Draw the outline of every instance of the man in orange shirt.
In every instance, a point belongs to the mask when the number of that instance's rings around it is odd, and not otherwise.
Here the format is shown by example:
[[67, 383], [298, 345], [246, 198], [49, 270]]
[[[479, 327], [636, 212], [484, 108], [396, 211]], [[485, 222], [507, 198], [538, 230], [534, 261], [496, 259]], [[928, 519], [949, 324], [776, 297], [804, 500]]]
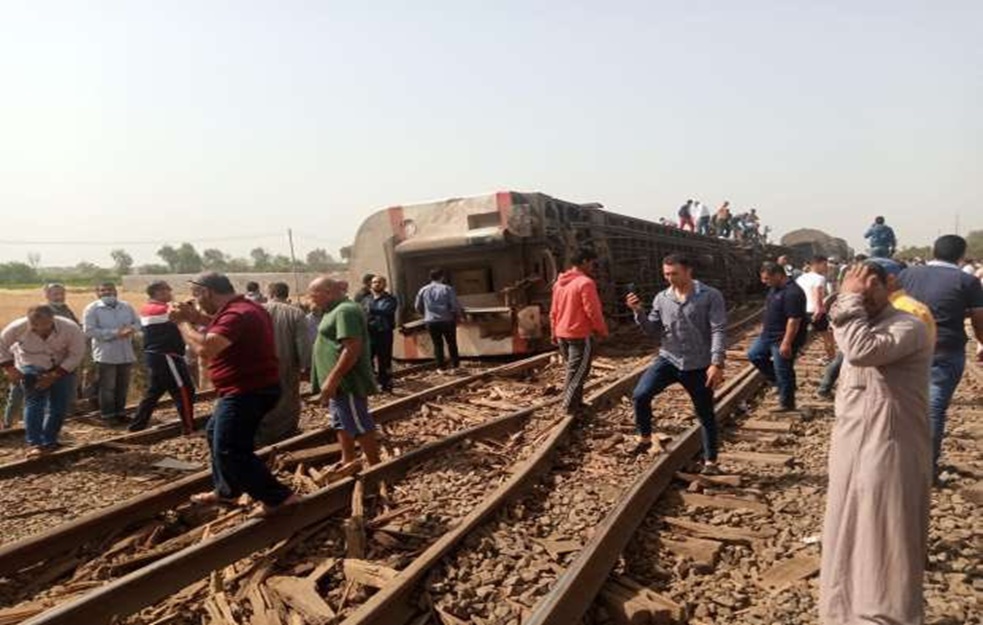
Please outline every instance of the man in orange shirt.
[[570, 414], [579, 413], [583, 408], [583, 386], [589, 373], [595, 338], [605, 338], [608, 334], [596, 285], [593, 278], [596, 272], [597, 254], [591, 249], [582, 249], [575, 254], [572, 260], [573, 267], [560, 274], [553, 288], [550, 315], [552, 340], [557, 346], [566, 366], [566, 377], [563, 404], [564, 410]]

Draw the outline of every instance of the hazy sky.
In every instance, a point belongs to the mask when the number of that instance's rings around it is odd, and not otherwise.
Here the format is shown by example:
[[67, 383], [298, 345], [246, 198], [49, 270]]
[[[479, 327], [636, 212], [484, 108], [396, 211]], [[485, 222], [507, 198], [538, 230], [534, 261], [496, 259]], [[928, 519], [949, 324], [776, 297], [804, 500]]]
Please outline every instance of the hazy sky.
[[141, 262], [153, 262], [160, 243], [188, 241], [244, 255], [255, 245], [286, 253], [286, 229], [293, 228], [300, 254], [321, 245], [336, 253], [370, 212], [388, 205], [507, 189], [541, 191], [571, 201], [598, 201], [619, 212], [645, 217], [673, 216], [680, 202], [692, 196], [716, 206], [726, 198], [739, 208], [753, 205], [778, 234], [803, 225], [827, 229], [860, 246], [860, 234], [875, 214], [885, 213], [904, 243], [925, 244], [960, 218], [962, 231], [983, 227], [983, 7], [979, 0], [628, 2], [308, 1], [0, 0], [0, 260], [24, 260], [29, 250], [41, 253], [43, 264], [73, 264], [83, 259], [108, 265], [110, 247], [123, 246]]

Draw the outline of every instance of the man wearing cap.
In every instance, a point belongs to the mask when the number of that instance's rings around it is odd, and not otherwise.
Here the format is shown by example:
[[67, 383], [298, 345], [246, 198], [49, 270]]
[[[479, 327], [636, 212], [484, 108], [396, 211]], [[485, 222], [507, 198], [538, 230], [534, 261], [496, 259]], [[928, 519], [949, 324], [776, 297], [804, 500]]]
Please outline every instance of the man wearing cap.
[[149, 299], [140, 309], [140, 319], [143, 337], [143, 351], [148, 374], [148, 384], [129, 429], [131, 432], [145, 429], [161, 397], [165, 392], [170, 394], [180, 417], [184, 434], [191, 434], [194, 428], [194, 406], [195, 390], [185, 358], [185, 342], [177, 325], [169, 317], [169, 303], [173, 298], [171, 286], [163, 280], [151, 281], [146, 290]]
[[0, 365], [10, 382], [21, 387], [26, 401], [25, 426], [27, 443], [30, 447], [28, 456], [35, 456], [57, 447], [60, 429], [74, 390], [74, 373], [85, 353], [85, 338], [79, 326], [70, 320], [58, 317], [50, 306], [40, 305], [29, 308], [26, 316], [12, 322], [0, 332]]
[[[254, 441], [257, 429], [264, 416], [274, 408], [281, 394], [272, 320], [268, 312], [260, 305], [237, 294], [226, 275], [208, 271], [191, 280], [192, 292], [200, 312], [190, 301], [171, 307], [170, 318], [177, 323], [187, 345], [209, 364], [211, 379], [219, 397], [206, 428], [212, 459], [213, 491], [193, 495], [192, 501], [203, 504], [233, 503], [245, 492], [261, 504], [260, 515], [270, 514], [285, 505], [300, 501], [289, 488], [278, 481], [254, 451]], [[208, 325], [202, 333], [193, 327], [195, 323]]]

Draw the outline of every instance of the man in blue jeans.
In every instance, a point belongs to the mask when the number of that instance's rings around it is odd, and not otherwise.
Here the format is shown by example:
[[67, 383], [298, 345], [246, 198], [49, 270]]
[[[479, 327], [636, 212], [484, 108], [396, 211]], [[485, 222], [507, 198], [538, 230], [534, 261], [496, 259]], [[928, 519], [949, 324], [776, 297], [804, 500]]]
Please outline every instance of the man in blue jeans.
[[[227, 276], [209, 271], [191, 280], [192, 292], [200, 311], [188, 303], [171, 306], [170, 318], [177, 323], [188, 346], [200, 357], [209, 363], [209, 370], [218, 398], [206, 429], [212, 460], [213, 491], [194, 494], [191, 501], [201, 504], [235, 503], [244, 492], [260, 502], [257, 516], [266, 516], [301, 500], [287, 486], [279, 482], [266, 465], [254, 452], [254, 442], [257, 430], [264, 416], [275, 408], [281, 394], [272, 318], [262, 306], [236, 293]], [[203, 333], [194, 328], [195, 324], [208, 324]]]
[[22, 386], [25, 398], [25, 426], [29, 458], [58, 447], [58, 436], [66, 413], [74, 393], [74, 374], [85, 352], [85, 337], [80, 327], [72, 321], [57, 316], [49, 305], [38, 305], [28, 309], [26, 316], [12, 322], [0, 332], [0, 365], [10, 382]]
[[769, 287], [766, 301], [762, 333], [748, 352], [748, 359], [765, 377], [768, 381], [777, 387], [780, 405], [773, 412], [782, 413], [796, 411], [796, 376], [794, 368], [794, 359], [805, 341], [807, 328], [804, 322], [806, 315], [806, 294], [787, 274], [782, 266], [774, 262], [764, 262], [759, 275], [763, 283]]
[[[965, 366], [967, 338], [964, 327], [966, 317], [970, 318], [978, 344], [983, 346], [983, 288], [979, 279], [960, 270], [961, 262], [966, 255], [967, 241], [958, 235], [944, 235], [936, 240], [933, 247], [933, 260], [924, 266], [911, 266], [900, 273], [900, 282], [906, 292], [929, 307], [938, 326], [932, 366], [929, 405], [933, 447], [933, 462], [936, 478], [939, 474], [938, 464], [944, 435], [947, 409], [964, 372]], [[977, 358], [983, 360], [983, 351], [977, 349]]]
[[702, 430], [705, 473], [717, 473], [717, 428], [714, 410], [714, 389], [722, 383], [725, 358], [726, 307], [723, 296], [718, 290], [693, 279], [691, 260], [682, 254], [671, 254], [663, 260], [663, 274], [670, 287], [654, 296], [651, 311], [646, 315], [638, 295], [630, 292], [625, 302], [634, 313], [636, 322], [648, 335], [661, 338], [658, 357], [640, 379], [633, 393], [634, 414], [639, 437], [636, 452], [646, 451], [651, 446], [652, 422], [652, 399], [673, 383], [680, 383], [692, 399]]

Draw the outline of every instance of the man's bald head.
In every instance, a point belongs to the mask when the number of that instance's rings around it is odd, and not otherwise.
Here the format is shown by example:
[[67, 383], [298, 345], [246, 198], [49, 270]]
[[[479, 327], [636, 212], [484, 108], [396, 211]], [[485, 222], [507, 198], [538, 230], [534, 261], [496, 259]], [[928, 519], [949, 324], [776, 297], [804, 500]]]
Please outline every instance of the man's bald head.
[[320, 276], [312, 280], [308, 287], [307, 294], [311, 302], [318, 308], [323, 310], [328, 306], [346, 296], [346, 284], [341, 281], [325, 276]]

